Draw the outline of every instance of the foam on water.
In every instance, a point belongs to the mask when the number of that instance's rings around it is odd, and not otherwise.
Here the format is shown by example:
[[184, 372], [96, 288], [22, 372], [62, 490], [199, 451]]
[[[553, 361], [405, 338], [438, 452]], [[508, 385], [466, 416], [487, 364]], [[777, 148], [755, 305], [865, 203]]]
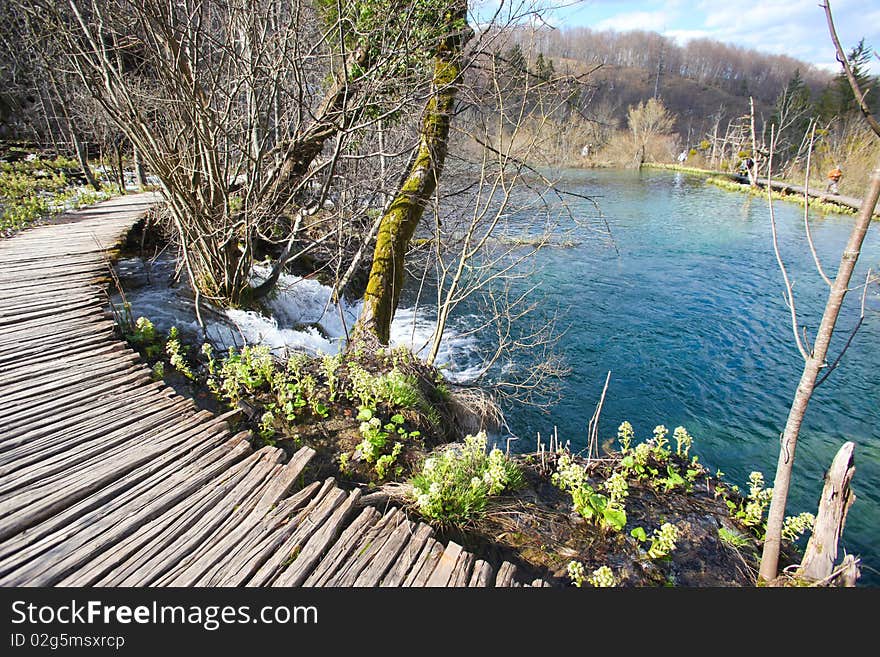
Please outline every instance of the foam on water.
[[[220, 348], [240, 347], [246, 344], [263, 344], [280, 354], [290, 351], [304, 351], [311, 354], [334, 354], [344, 347], [347, 337], [360, 315], [363, 303], [332, 303], [332, 289], [316, 280], [282, 273], [274, 293], [263, 304], [272, 315], [246, 310], [203, 308], [207, 337]], [[133, 317], [144, 316], [150, 318], [159, 329], [165, 331], [174, 326], [191, 339], [198, 339], [198, 326], [191, 297], [187, 289], [173, 289], [160, 284], [146, 286], [126, 293]], [[460, 383], [471, 381], [481, 373], [477, 339], [447, 325], [436, 362], [451, 380]], [[399, 308], [391, 328], [391, 344], [406, 346], [423, 357], [427, 354], [435, 325], [435, 317], [427, 309]], [[255, 266], [252, 281], [259, 284], [269, 274], [269, 267]], [[137, 269], [140, 260], [120, 261], [120, 269]], [[463, 327], [469, 318], [459, 318], [456, 325]], [[121, 300], [118, 295], [113, 300], [117, 306]]]

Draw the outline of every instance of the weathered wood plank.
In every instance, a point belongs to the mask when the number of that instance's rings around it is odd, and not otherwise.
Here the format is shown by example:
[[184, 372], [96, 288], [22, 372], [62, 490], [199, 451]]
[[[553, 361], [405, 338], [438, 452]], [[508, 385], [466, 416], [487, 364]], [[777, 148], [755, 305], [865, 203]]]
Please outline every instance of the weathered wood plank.
[[494, 570], [490, 564], [484, 560], [478, 559], [474, 565], [473, 572], [468, 584], [469, 587], [488, 587], [492, 585], [494, 581]]
[[409, 541], [414, 531], [415, 524], [403, 517], [398, 525], [376, 554], [354, 580], [352, 585], [358, 587], [376, 587], [392, 566], [405, 546]]
[[336, 574], [327, 581], [325, 586], [344, 587], [352, 586], [358, 576], [370, 563], [380, 551], [401, 521], [405, 519], [399, 509], [393, 508], [384, 514], [378, 522], [364, 534], [363, 540], [359, 547], [348, 561], [340, 567]]
[[500, 567], [496, 576], [495, 587], [507, 587], [516, 586], [515, 579], [514, 579], [517, 572], [517, 567], [512, 563], [505, 561]]
[[364, 542], [366, 533], [381, 519], [382, 515], [373, 507], [365, 507], [350, 525], [344, 530], [339, 538], [332, 546], [325, 557], [319, 562], [303, 583], [306, 587], [324, 586], [327, 581], [337, 573], [339, 569]]
[[433, 534], [433, 528], [424, 523], [418, 523], [415, 531], [398, 556], [396, 561], [380, 583], [380, 587], [397, 587], [402, 586], [410, 570], [414, 567], [428, 540]]
[[447, 587], [459, 558], [462, 553], [462, 547], [453, 541], [449, 541], [445, 549], [424, 586], [429, 587]]
[[403, 584], [407, 587], [424, 587], [427, 583], [431, 575], [445, 550], [444, 546], [439, 542], [433, 538], [429, 538], [416, 564]]

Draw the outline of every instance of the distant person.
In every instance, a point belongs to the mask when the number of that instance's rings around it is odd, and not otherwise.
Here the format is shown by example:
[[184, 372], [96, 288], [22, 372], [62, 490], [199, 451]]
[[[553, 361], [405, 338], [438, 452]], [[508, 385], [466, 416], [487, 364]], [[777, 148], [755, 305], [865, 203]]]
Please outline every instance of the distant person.
[[688, 155], [686, 151], [683, 150], [679, 155], [678, 158], [678, 162], [680, 163], [684, 163], [687, 159]]
[[827, 175], [829, 182], [825, 191], [836, 195], [839, 194], [839, 189], [838, 184], [843, 174], [841, 169], [836, 164], [833, 169]]

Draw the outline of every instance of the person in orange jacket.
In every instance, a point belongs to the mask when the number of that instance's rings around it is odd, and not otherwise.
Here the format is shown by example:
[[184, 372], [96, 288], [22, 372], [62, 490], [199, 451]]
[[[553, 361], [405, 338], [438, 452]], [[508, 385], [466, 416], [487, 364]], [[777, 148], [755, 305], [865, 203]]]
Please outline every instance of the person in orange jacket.
[[827, 175], [829, 182], [825, 191], [834, 194], [839, 194], [838, 184], [843, 174], [841, 169], [836, 164], [833, 169]]

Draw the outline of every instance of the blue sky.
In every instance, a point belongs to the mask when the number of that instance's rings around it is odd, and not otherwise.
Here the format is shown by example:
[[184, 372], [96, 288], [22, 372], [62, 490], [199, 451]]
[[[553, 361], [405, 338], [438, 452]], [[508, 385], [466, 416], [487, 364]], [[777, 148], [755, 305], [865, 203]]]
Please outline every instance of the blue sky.
[[[823, 9], [819, 6], [820, 0], [765, 0], [720, 2], [716, 1], [648, 0], [639, 2], [627, 0], [560, 0], [556, 2], [525, 2], [514, 0], [512, 4], [522, 7], [539, 5], [551, 9], [546, 21], [555, 26], [582, 26], [597, 30], [609, 29], [623, 31], [638, 29], [658, 32], [684, 43], [690, 38], [705, 37], [769, 53], [789, 55], [836, 73], [839, 69], [829, 36]], [[863, 37], [876, 50], [880, 50], [880, 0], [830, 0], [839, 37], [845, 49], [854, 45]], [[499, 3], [484, 0], [473, 4], [485, 9]], [[880, 75], [880, 61], [875, 56], [870, 70]]]

